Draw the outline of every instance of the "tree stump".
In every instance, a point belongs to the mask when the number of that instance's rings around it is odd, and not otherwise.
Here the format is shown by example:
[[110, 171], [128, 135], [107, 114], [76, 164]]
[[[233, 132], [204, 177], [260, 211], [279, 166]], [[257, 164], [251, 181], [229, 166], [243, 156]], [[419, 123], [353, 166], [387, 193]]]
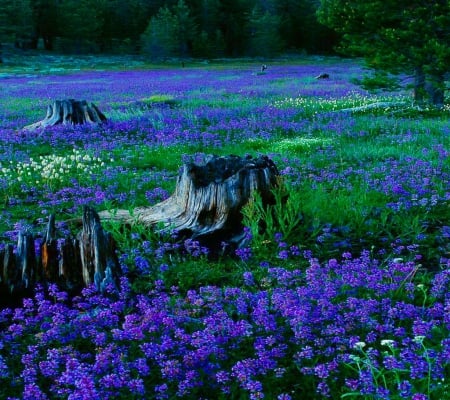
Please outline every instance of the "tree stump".
[[89, 105], [85, 100], [79, 101], [72, 99], [66, 100], [57, 100], [53, 102], [53, 104], [48, 106], [46, 115], [44, 119], [35, 123], [28, 125], [23, 128], [25, 130], [33, 130], [61, 124], [69, 124], [73, 125], [90, 123], [91, 124], [98, 124], [107, 120], [106, 116], [92, 103]]
[[[102, 228], [98, 214], [91, 208], [85, 206], [82, 219], [83, 227], [77, 238], [71, 236], [57, 239], [54, 215], [50, 216], [46, 231], [42, 238], [33, 236], [29, 231], [19, 232], [17, 245], [7, 244], [0, 252], [0, 305], [19, 305], [20, 299], [26, 296], [31, 296], [36, 283], [48, 284], [57, 283], [62, 289], [74, 294], [78, 293], [82, 288], [94, 284], [99, 291], [103, 292], [109, 287], [118, 287], [121, 271], [116, 252], [116, 247], [111, 235]], [[40, 247], [36, 245], [42, 241]], [[36, 248], [41, 250], [36, 252]]]
[[323, 79], [329, 79], [330, 77], [328, 73], [323, 73], [319, 74], [319, 75], [314, 78], [320, 80]]
[[107, 211], [99, 213], [101, 218], [119, 221], [129, 224], [139, 223], [148, 226], [163, 225], [163, 231], [176, 231], [180, 237], [187, 237], [200, 241], [211, 249], [218, 249], [223, 242], [233, 243], [238, 246], [243, 239], [243, 230], [241, 209], [251, 198], [254, 192], [258, 192], [264, 203], [271, 203], [273, 199], [272, 189], [276, 186], [279, 173], [273, 161], [264, 155], [254, 159], [250, 156], [243, 158], [231, 155], [226, 157], [210, 156], [202, 164], [188, 163], [183, 166], [177, 180], [175, 191], [169, 198], [154, 206], [137, 208], [131, 213], [126, 210]]
[[95, 282], [96, 287], [101, 291], [105, 290], [108, 285], [116, 286], [118, 277], [120, 273], [120, 269], [116, 253], [115, 243], [110, 233], [105, 231], [101, 225], [99, 215], [91, 208], [85, 207], [83, 215], [83, 228], [78, 237], [80, 245], [80, 252], [83, 282], [86, 287]]

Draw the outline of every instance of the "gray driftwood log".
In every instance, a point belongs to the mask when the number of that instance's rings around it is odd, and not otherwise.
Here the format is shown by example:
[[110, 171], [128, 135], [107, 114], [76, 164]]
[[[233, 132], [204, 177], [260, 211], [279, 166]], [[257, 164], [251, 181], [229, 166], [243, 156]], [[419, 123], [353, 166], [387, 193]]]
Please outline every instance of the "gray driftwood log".
[[84, 100], [65, 99], [67, 100], [57, 100], [48, 106], [46, 115], [44, 119], [35, 123], [28, 125], [23, 128], [25, 130], [33, 130], [61, 124], [69, 124], [74, 125], [90, 123], [91, 124], [98, 124], [107, 120], [106, 116], [102, 113], [94, 103], [89, 104]]
[[101, 219], [111, 219], [131, 225], [135, 223], [151, 226], [163, 226], [164, 231], [176, 231], [180, 237], [187, 237], [201, 241], [210, 248], [218, 247], [223, 241], [238, 245], [243, 238], [243, 230], [241, 209], [249, 200], [254, 192], [258, 192], [264, 203], [272, 203], [273, 196], [272, 189], [277, 185], [279, 173], [276, 166], [272, 160], [266, 156], [255, 158], [248, 156], [244, 158], [232, 155], [227, 157], [209, 156], [202, 164], [188, 163], [183, 165], [178, 177], [174, 193], [167, 199], [153, 206], [137, 208], [131, 213], [126, 210], [107, 211], [99, 213]]

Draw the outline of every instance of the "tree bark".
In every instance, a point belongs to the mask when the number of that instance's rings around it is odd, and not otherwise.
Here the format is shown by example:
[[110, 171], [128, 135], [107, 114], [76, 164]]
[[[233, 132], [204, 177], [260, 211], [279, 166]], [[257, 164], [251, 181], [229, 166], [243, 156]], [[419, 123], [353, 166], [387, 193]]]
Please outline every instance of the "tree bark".
[[422, 106], [425, 102], [425, 74], [422, 68], [420, 67], [416, 67], [414, 73], [414, 91], [413, 98], [414, 96], [414, 101], [417, 105]]
[[110, 233], [104, 231], [101, 225], [99, 216], [93, 209], [86, 207], [83, 213], [83, 228], [78, 237], [80, 245], [80, 253], [83, 281], [85, 286], [90, 286], [93, 282], [99, 290], [104, 291], [109, 284], [117, 287], [118, 283], [116, 279], [120, 274], [120, 269], [116, 253], [115, 243]]
[[36, 238], [28, 231], [20, 232], [16, 248], [11, 244], [7, 244], [0, 252], [0, 265], [2, 269], [0, 275], [0, 306], [4, 305], [19, 304], [18, 301], [25, 296], [31, 296], [36, 283], [47, 285], [51, 283], [58, 283], [61, 288], [72, 294], [78, 293], [81, 289], [94, 283], [97, 289], [102, 292], [111, 287], [118, 287], [121, 271], [116, 252], [116, 247], [111, 235], [102, 228], [98, 214], [91, 208], [85, 207], [83, 214], [83, 227], [77, 238], [67, 237], [58, 242], [54, 216], [50, 216], [39, 257], [35, 250]]
[[89, 105], [85, 100], [79, 101], [72, 99], [66, 100], [56, 100], [53, 104], [48, 106], [46, 115], [44, 119], [23, 128], [25, 130], [33, 130], [61, 124], [69, 124], [73, 125], [90, 123], [91, 124], [98, 124], [107, 120], [106, 116], [92, 103]]
[[414, 102], [420, 106], [431, 105], [438, 108], [442, 108], [444, 106], [445, 92], [445, 76], [441, 73], [425, 73], [422, 67], [418, 67], [415, 69], [414, 84]]
[[445, 92], [445, 80], [444, 75], [439, 73], [429, 74], [425, 87], [430, 103], [434, 106], [438, 108], [443, 108], [444, 104]]
[[57, 244], [55, 222], [55, 217], [52, 213], [49, 218], [46, 235], [44, 240], [41, 246], [41, 260], [43, 273], [45, 281], [54, 282], [59, 282], [59, 276], [58, 253]]

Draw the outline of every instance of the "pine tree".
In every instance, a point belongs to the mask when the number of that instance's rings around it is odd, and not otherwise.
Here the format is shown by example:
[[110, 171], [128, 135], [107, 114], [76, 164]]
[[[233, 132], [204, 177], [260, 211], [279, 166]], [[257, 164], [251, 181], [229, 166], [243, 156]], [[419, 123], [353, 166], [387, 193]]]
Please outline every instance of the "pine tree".
[[277, 55], [283, 48], [283, 42], [279, 32], [280, 24], [280, 18], [276, 15], [271, 14], [268, 10], [264, 11], [260, 7], [255, 7], [251, 12], [248, 25], [250, 33], [249, 48], [250, 55], [255, 56], [260, 56], [269, 57]]
[[59, 23], [58, 22], [58, 14], [59, 2], [54, 0], [30, 0], [33, 23], [37, 37], [43, 38], [44, 45], [46, 50], [53, 50], [53, 43], [55, 38], [58, 34]]
[[168, 7], [164, 7], [159, 10], [157, 14], [151, 18], [147, 28], [142, 37], [142, 51], [154, 58], [163, 58], [177, 55], [179, 41], [177, 36], [179, 31], [177, 18]]
[[193, 39], [197, 36], [196, 31], [196, 25], [192, 16], [189, 8], [183, 0], [179, 0], [177, 4], [173, 9], [173, 13], [176, 18], [178, 30], [177, 35], [179, 50], [179, 55], [185, 58], [189, 54], [192, 44]]
[[2, 41], [9, 42], [16, 42], [19, 46], [26, 45], [28, 46], [31, 41], [35, 39], [35, 33], [33, 27], [31, 15], [30, 0], [0, 0], [0, 44]]
[[370, 66], [380, 70], [409, 73], [415, 77], [414, 97], [418, 103], [427, 102], [438, 107], [442, 107], [444, 102], [445, 76], [450, 70], [450, 0], [370, 0], [366, 1], [356, 0], [322, 0], [318, 15], [320, 21], [343, 34], [343, 40], [341, 50], [353, 55], [363, 55]]

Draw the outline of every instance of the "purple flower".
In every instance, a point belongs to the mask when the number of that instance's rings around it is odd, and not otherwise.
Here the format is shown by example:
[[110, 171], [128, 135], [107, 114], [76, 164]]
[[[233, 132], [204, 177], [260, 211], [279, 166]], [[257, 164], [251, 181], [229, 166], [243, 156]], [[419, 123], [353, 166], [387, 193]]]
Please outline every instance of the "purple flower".
[[252, 273], [248, 271], [247, 271], [243, 273], [243, 277], [245, 285], [249, 286], [253, 286], [255, 284], [254, 277]]
[[410, 398], [410, 397], [412, 393], [412, 386], [410, 382], [408, 381], [403, 381], [398, 384], [398, 389], [402, 398]]
[[285, 260], [289, 258], [289, 251], [287, 250], [283, 250], [278, 253], [278, 258], [283, 259], [281, 260]]
[[417, 393], [412, 395], [411, 400], [429, 400], [428, 396], [423, 394], [422, 394]]
[[244, 248], [240, 248], [235, 250], [235, 254], [243, 261], [247, 261], [251, 259], [253, 255], [250, 247], [246, 247]]

